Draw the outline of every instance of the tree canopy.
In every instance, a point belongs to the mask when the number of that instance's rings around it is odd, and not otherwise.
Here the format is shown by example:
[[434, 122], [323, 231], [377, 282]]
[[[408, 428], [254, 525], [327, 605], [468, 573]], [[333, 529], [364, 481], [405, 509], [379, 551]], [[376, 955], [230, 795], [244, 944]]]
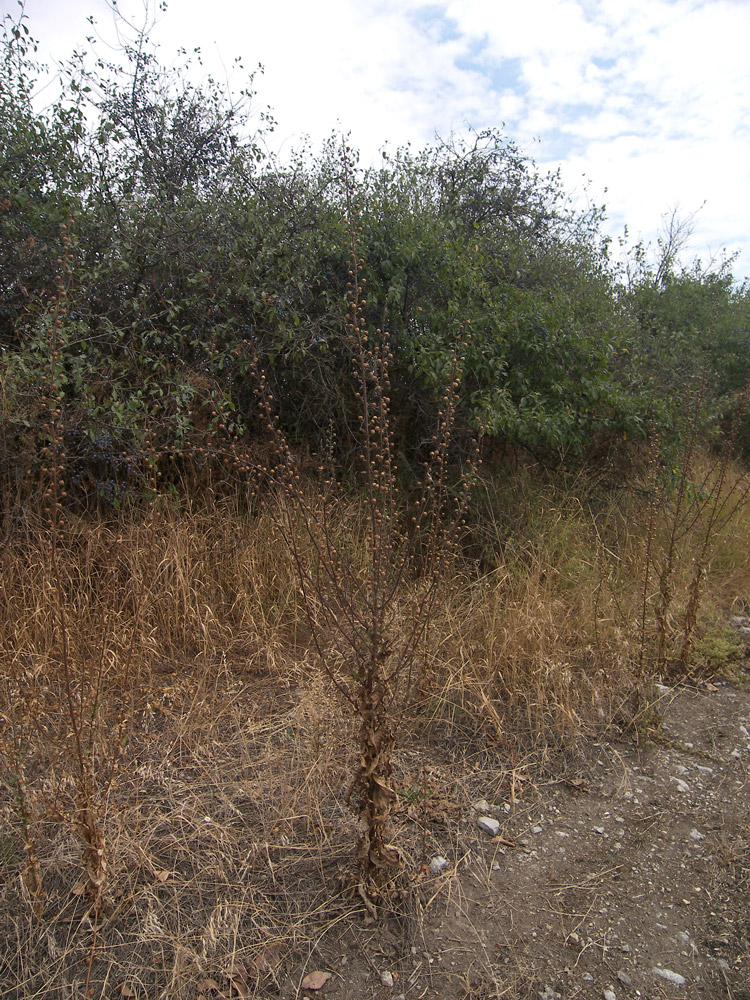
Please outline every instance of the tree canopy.
[[[255, 358], [269, 378], [286, 435], [305, 453], [330, 452], [343, 471], [352, 457], [354, 399], [346, 334], [348, 268], [338, 138], [283, 162], [266, 150], [271, 116], [253, 114], [252, 79], [236, 99], [211, 77], [196, 85], [187, 58], [179, 69], [165, 69], [144, 32], [123, 45], [122, 63], [70, 59], [59, 97], [41, 111], [32, 96], [40, 71], [24, 10], [16, 20], [6, 15], [0, 47], [0, 361], [3, 387], [3, 456], [16, 484], [44, 446], [45, 379], [50, 371], [50, 309], [60, 312], [55, 403], [63, 410], [73, 487], [85, 496], [117, 502], [145, 449], [168, 457], [176, 474], [221, 454], [229, 442], [262, 442], [253, 384]], [[728, 269], [681, 265], [672, 242], [652, 264], [643, 246], [636, 249], [626, 275], [612, 263], [601, 208], [577, 209], [557, 175], [543, 175], [506, 135], [492, 129], [437, 141], [421, 151], [400, 150], [357, 174], [366, 321], [373, 333], [390, 332], [393, 418], [398, 450], [407, 464], [418, 459], [432, 437], [457, 329], [469, 327], [460, 421], [467, 433], [481, 425], [489, 441], [556, 463], [593, 460], [679, 426], [687, 388], [695, 387], [706, 433], [723, 433], [742, 408], [750, 332], [750, 298]]]

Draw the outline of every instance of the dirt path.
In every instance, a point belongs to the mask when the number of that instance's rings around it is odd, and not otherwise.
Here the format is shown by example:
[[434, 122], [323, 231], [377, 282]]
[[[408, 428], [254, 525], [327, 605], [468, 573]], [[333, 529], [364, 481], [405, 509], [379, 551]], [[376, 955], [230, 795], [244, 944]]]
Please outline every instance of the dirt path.
[[[374, 931], [351, 942], [351, 965], [343, 955], [341, 970], [324, 992], [329, 997], [438, 997], [483, 1000], [495, 998], [647, 998], [748, 1000], [750, 987], [750, 689], [721, 684], [698, 691], [665, 692], [659, 707], [665, 721], [654, 737], [639, 746], [630, 741], [595, 745], [590, 756], [565, 761], [559, 779], [536, 785], [510, 814], [501, 798], [480, 805], [458, 823], [443, 853], [451, 867], [424, 882], [421, 911], [408, 947]], [[480, 830], [475, 822], [480, 814], [498, 817], [501, 827], [495, 839]], [[368, 955], [369, 971], [357, 961], [357, 953]]]

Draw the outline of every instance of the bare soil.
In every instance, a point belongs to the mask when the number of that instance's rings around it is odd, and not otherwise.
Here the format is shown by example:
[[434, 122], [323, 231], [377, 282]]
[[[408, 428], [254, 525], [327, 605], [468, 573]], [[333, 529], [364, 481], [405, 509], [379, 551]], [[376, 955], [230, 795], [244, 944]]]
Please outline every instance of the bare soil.
[[[390, 952], [377, 932], [352, 934], [352, 953], [324, 993], [332, 997], [434, 996], [480, 1000], [498, 997], [591, 998], [750, 998], [750, 689], [724, 683], [664, 693], [657, 709], [664, 719], [648, 738], [621, 737], [549, 760], [542, 778], [526, 772], [516, 791], [523, 796], [511, 804], [508, 788], [492, 789], [466, 775], [467, 782], [490, 803], [478, 812], [497, 815], [502, 824], [498, 836], [490, 837], [476, 826], [477, 809], [432, 836], [432, 850], [452, 860], [451, 870], [426, 880], [421, 889], [423, 906], [409, 954], [400, 954], [395, 941]], [[370, 984], [378, 970], [399, 973], [393, 990]], [[364, 977], [356, 955], [365, 947], [372, 967]]]

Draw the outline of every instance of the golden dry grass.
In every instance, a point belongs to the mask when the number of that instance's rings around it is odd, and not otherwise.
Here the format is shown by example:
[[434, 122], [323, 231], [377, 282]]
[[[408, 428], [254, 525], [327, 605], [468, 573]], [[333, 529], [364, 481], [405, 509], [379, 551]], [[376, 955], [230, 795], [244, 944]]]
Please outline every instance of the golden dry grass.
[[[66, 515], [61, 522], [57, 552], [63, 591], [52, 580], [43, 519], [26, 518], [27, 532], [9, 535], [2, 551], [0, 638], [0, 866], [5, 876], [0, 905], [2, 997], [63, 997], [89, 980], [96, 995], [194, 997], [202, 982], [262, 992], [284, 977], [290, 954], [307, 969], [363, 907], [352, 891], [351, 863], [357, 821], [345, 798], [355, 767], [356, 725], [316, 664], [292, 560], [266, 512], [228, 501], [178, 504], [166, 498], [147, 511], [107, 520]], [[392, 719], [398, 737], [394, 838], [405, 860], [401, 920], [406, 928], [413, 917], [408, 900], [426, 848], [420, 810], [445, 810], [471, 799], [472, 789], [452, 790], [429, 766], [463, 753], [489, 763], [484, 787], [505, 782], [511, 794], [527, 780], [530, 748], [537, 763], [550, 749], [629, 718], [635, 689], [654, 678], [655, 613], [660, 597], [658, 571], [669, 543], [674, 508], [665, 500], [649, 532], [646, 501], [637, 489], [606, 497], [580, 483], [525, 489], [523, 503], [504, 510], [499, 494], [488, 504], [481, 534], [494, 562], [457, 558]], [[715, 532], [705, 570], [700, 635], [729, 612], [744, 613], [750, 603], [750, 508], [742, 502], [732, 520]], [[60, 607], [66, 622], [73, 711], [81, 723], [106, 845], [108, 880], [101, 900], [92, 910], [75, 827], [77, 786], [61, 639]], [[670, 656], [679, 648], [696, 552], [707, 514], [703, 508], [675, 546], [668, 613]], [[340, 501], [336, 511], [341, 532], [356, 543], [363, 527], [360, 504]], [[416, 580], [403, 585], [404, 629]], [[450, 756], [435, 748], [446, 738], [454, 745]]]

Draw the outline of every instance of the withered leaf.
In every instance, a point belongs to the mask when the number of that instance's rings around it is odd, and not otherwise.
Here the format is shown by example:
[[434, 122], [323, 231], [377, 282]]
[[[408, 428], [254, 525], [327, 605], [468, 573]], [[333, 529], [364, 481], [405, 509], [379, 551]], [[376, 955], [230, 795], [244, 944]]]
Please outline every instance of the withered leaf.
[[199, 991], [207, 993], [216, 993], [223, 997], [224, 996], [218, 983], [213, 979], [208, 978], [202, 981], [199, 985]]
[[301, 989], [317, 990], [321, 989], [327, 982], [332, 977], [331, 973], [323, 971], [313, 971], [304, 977], [301, 984]]

